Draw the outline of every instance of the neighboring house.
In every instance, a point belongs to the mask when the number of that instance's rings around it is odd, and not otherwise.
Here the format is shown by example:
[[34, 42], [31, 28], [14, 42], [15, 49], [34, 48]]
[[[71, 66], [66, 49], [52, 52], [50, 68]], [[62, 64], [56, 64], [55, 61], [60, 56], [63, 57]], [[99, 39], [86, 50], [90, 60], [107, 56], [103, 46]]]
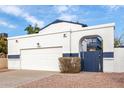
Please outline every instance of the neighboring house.
[[38, 70], [59, 71], [59, 63], [58, 58], [61, 57], [80, 57], [81, 59], [81, 65], [82, 69], [80, 70], [87, 71], [96, 72], [100, 71], [107, 72], [124, 72], [124, 67], [123, 69], [124, 64], [122, 55], [119, 55], [124, 52], [123, 48], [119, 49], [115, 49], [114, 46], [114, 35], [115, 25], [114, 23], [99, 25], [93, 26], [89, 26], [89, 28], [86, 24], [82, 24], [75, 22], [65, 21], [61, 20], [57, 20], [41, 29], [40, 33], [36, 34], [19, 36], [11, 37], [8, 38], [8, 68], [11, 69], [25, 69]]

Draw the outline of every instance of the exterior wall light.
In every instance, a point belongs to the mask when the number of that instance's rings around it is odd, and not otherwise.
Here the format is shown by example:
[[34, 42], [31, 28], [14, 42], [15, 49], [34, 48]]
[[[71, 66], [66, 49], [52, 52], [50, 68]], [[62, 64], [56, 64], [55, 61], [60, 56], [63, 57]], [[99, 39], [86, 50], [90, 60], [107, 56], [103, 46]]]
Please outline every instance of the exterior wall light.
[[40, 47], [40, 43], [37, 43], [37, 47]]
[[18, 40], [16, 40], [16, 43], [18, 43]]
[[66, 38], [68, 36], [65, 34], [63, 34], [63, 37]]

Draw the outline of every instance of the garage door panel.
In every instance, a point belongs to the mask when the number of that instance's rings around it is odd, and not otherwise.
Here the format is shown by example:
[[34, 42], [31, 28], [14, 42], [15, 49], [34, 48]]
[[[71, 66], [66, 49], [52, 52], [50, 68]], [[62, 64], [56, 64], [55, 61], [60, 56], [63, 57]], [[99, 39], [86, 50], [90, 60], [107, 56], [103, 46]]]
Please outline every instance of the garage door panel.
[[55, 71], [59, 71], [59, 63], [58, 58], [62, 56], [62, 48], [48, 48], [46, 49], [33, 49], [29, 50], [31, 49], [25, 50], [21, 50], [21, 67], [22, 69], [26, 69], [41, 70], [46, 70]]

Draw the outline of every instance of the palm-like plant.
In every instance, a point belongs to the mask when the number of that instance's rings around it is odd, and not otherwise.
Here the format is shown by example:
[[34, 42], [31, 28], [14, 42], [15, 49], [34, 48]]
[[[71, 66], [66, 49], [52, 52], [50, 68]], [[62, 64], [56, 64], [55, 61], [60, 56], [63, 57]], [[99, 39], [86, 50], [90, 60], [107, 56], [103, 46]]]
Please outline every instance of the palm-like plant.
[[25, 29], [26, 32], [27, 30], [27, 34], [32, 34], [39, 33], [40, 29], [37, 24], [33, 27], [32, 25], [27, 26]]
[[124, 44], [124, 38], [123, 40], [124, 36], [124, 32], [120, 37], [116, 37], [114, 40], [114, 46], [116, 47], [123, 46]]
[[37, 24], [36, 24], [34, 28], [34, 32], [37, 33], [39, 33], [40, 29]]

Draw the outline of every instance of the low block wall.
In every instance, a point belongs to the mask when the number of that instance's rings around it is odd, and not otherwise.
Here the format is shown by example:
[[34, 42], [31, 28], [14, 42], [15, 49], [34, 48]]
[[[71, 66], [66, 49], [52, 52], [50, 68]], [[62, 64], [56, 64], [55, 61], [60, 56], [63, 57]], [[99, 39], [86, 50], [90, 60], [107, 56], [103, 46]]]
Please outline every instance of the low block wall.
[[5, 68], [7, 68], [7, 58], [0, 58], [0, 69]]
[[114, 72], [124, 72], [124, 48], [115, 48], [114, 51]]

